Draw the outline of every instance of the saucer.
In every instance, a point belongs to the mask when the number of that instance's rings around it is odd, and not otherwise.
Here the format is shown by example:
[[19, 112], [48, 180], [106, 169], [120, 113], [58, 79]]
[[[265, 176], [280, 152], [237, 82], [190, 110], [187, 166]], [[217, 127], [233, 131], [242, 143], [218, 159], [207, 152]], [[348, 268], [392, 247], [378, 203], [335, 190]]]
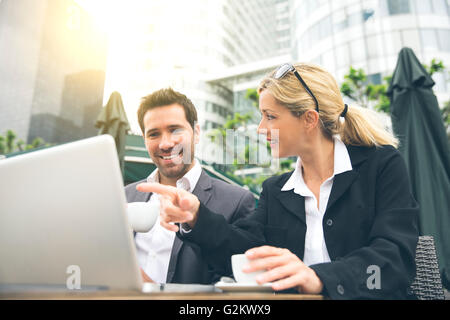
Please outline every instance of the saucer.
[[272, 283], [266, 283], [262, 285], [252, 284], [239, 283], [235, 283], [217, 282], [214, 287], [221, 289], [225, 292], [275, 292], [272, 288]]

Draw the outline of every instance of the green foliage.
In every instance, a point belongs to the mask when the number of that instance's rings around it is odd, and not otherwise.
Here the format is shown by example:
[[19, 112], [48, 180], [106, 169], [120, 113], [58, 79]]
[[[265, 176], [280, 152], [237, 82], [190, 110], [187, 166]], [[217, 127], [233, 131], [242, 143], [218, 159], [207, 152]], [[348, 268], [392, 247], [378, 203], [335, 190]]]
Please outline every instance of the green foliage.
[[4, 137], [0, 135], [0, 154], [5, 154], [6, 152], [5, 138]]
[[444, 106], [442, 110], [441, 110], [445, 128], [446, 128], [448, 139], [450, 142], [450, 100], [444, 104]]
[[254, 106], [257, 108], [259, 108], [259, 95], [256, 89], [247, 89], [246, 93], [245, 98], [252, 101]]
[[389, 112], [390, 101], [386, 94], [391, 77], [387, 77], [383, 79], [385, 81], [381, 84], [376, 84], [368, 83], [367, 76], [363, 69], [356, 69], [350, 66], [349, 72], [344, 76], [345, 80], [342, 84], [340, 89], [343, 95], [351, 99], [363, 107], [368, 107], [370, 102], [374, 102], [375, 104], [374, 108], [379, 111]]
[[[383, 78], [383, 82], [380, 84], [376, 84], [368, 83], [367, 76], [363, 69], [357, 69], [350, 67], [349, 72], [344, 77], [345, 80], [342, 84], [340, 89], [343, 95], [354, 101], [359, 105], [363, 107], [368, 107], [369, 103], [374, 103], [374, 109], [381, 112], [390, 113], [390, 101], [387, 95], [387, 91], [392, 78], [392, 74]], [[427, 72], [431, 75], [435, 73], [444, 71], [446, 68], [443, 63], [443, 62], [434, 58], [430, 63], [430, 65], [423, 65]]]
[[444, 123], [448, 126], [450, 126], [450, 101], [448, 101], [444, 104], [444, 108], [442, 110], [442, 114], [444, 121]]
[[423, 65], [426, 70], [431, 76], [435, 73], [438, 73], [444, 71], [446, 68], [441, 60], [436, 60], [436, 58], [433, 58], [429, 65], [423, 64], [425, 65]]
[[294, 162], [294, 160], [290, 159], [285, 159], [280, 162], [281, 171], [286, 172], [286, 171], [290, 171]]
[[0, 135], [0, 154], [7, 154], [15, 152], [29, 150], [40, 147], [45, 146], [50, 146], [50, 144], [46, 143], [42, 138], [38, 137], [33, 140], [32, 143], [27, 145], [22, 139], [16, 140], [17, 136], [15, 132], [11, 130], [7, 130], [4, 136]]
[[224, 124], [223, 128], [227, 130], [228, 129], [233, 129], [233, 130], [238, 128], [241, 126], [246, 126], [249, 121], [250, 119], [251, 121], [251, 114], [248, 114], [242, 115], [239, 113], [235, 113], [233, 118], [229, 118], [225, 124]]

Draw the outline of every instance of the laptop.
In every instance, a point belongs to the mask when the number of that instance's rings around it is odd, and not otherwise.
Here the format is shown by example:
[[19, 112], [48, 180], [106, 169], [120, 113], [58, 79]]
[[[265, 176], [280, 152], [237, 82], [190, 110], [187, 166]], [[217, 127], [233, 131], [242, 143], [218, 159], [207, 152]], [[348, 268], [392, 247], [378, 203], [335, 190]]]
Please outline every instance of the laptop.
[[[136, 256], [133, 234], [127, 218], [125, 192], [114, 141], [110, 135], [102, 135], [6, 159], [0, 160], [0, 291], [45, 290], [137, 290], [147, 292], [164, 291], [164, 285], [152, 284], [143, 284]], [[213, 286], [197, 286], [187, 289], [183, 286], [173, 285], [172, 291], [214, 291]]]

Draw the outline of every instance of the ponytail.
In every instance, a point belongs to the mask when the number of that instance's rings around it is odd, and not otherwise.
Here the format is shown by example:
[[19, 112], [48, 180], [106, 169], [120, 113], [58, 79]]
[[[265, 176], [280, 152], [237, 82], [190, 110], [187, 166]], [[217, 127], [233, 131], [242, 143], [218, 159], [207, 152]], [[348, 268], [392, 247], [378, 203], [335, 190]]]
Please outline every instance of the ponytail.
[[376, 112], [369, 109], [358, 107], [348, 107], [348, 111], [345, 115], [345, 122], [339, 126], [339, 132], [342, 140], [346, 145], [367, 146], [393, 145], [396, 149], [398, 146], [398, 139], [392, 134], [384, 128]]

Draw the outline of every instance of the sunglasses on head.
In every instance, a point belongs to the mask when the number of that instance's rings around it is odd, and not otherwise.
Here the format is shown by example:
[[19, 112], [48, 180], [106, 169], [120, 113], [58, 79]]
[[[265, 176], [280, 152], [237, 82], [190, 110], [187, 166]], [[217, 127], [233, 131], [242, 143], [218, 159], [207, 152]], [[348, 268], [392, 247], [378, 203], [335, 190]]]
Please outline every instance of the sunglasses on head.
[[275, 73], [274, 78], [277, 79], [281, 79], [288, 73], [292, 71], [308, 94], [312, 97], [315, 102], [316, 106], [316, 111], [319, 112], [319, 106], [318, 101], [312, 92], [306, 84], [302, 78], [299, 73], [292, 64], [287, 63], [280, 66]]

